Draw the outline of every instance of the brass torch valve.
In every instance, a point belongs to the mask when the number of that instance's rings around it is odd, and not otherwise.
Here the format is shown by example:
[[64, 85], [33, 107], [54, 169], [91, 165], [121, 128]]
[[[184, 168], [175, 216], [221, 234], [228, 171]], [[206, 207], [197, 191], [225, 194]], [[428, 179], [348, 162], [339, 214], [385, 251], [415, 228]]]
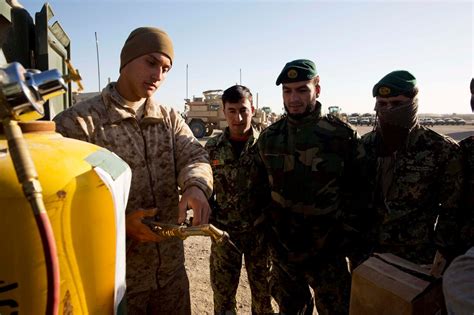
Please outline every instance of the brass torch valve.
[[241, 251], [238, 248], [231, 240], [228, 233], [219, 229], [211, 224], [206, 224], [195, 226], [189, 226], [186, 224], [179, 225], [169, 224], [158, 222], [150, 218], [145, 218], [141, 221], [146, 225], [155, 233], [159, 236], [166, 238], [170, 238], [175, 237], [179, 238], [183, 240], [190, 236], [208, 236], [212, 239], [219, 244], [228, 244], [230, 245], [239, 252]]

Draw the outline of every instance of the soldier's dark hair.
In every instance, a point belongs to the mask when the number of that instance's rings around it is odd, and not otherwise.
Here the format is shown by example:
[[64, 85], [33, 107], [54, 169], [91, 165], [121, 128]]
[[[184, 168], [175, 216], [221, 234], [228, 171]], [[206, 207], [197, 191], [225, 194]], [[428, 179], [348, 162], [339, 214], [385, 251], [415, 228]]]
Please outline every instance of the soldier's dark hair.
[[243, 99], [248, 99], [251, 105], [253, 105], [253, 98], [252, 94], [248, 88], [242, 85], [235, 85], [230, 87], [223, 92], [222, 99], [222, 101], [224, 108], [226, 103], [236, 103]]

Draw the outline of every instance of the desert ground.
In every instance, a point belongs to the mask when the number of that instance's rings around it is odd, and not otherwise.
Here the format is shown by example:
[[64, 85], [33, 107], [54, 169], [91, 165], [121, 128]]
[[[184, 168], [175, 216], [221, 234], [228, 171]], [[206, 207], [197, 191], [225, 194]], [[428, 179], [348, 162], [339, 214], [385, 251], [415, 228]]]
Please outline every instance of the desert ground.
[[[459, 141], [469, 136], [474, 135], [474, 125], [464, 125], [460, 126], [450, 125], [444, 125], [440, 126], [435, 126], [430, 128], [437, 132], [448, 136], [452, 138], [457, 141]], [[370, 132], [373, 128], [372, 126], [355, 126], [355, 127], [360, 135]]]
[[[186, 259], [186, 268], [190, 282], [192, 314], [213, 314], [213, 293], [210, 285], [209, 266], [209, 255], [211, 242], [207, 237], [188, 237], [184, 242]], [[238, 314], [251, 314], [251, 296], [245, 268], [242, 268], [241, 276], [236, 298]], [[436, 126], [432, 129], [438, 132], [449, 136], [458, 141], [474, 134], [474, 125], [467, 125], [463, 126]], [[361, 126], [357, 126], [358, 133], [362, 135], [372, 130], [372, 127]], [[200, 142], [204, 145], [208, 138], [203, 138]], [[278, 311], [277, 304], [273, 301], [275, 311]], [[215, 131], [213, 135], [215, 135], [221, 131]]]

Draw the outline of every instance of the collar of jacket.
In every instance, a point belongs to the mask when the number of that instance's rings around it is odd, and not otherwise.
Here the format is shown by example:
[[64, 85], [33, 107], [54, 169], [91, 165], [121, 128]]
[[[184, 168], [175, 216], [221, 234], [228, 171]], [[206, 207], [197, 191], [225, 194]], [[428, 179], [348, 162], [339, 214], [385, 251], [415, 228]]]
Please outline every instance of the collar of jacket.
[[314, 111], [310, 113], [305, 117], [301, 119], [297, 119], [291, 118], [288, 114], [288, 121], [291, 125], [300, 126], [305, 125], [309, 123], [313, 123], [318, 120], [321, 119], [321, 112], [322, 104], [318, 101], [316, 101], [316, 107]]
[[[420, 134], [419, 131], [426, 128], [417, 123], [409, 132], [400, 148], [404, 151], [408, 151], [410, 147], [416, 145], [416, 143]], [[380, 130], [376, 129], [376, 140], [377, 147], [384, 144], [383, 143], [383, 139]]]
[[[252, 132], [249, 138], [246, 143], [245, 148], [251, 147], [252, 146], [256, 143], [259, 136], [259, 132], [252, 125], [251, 127], [251, 132]], [[226, 127], [222, 133], [219, 136], [217, 143], [217, 145], [222, 145], [227, 143], [230, 144], [230, 132], [229, 127]]]
[[[101, 94], [103, 102], [105, 106], [111, 123], [117, 123], [123, 120], [130, 118], [135, 118], [135, 115], [128, 110], [125, 106], [126, 105], [122, 97], [115, 88], [116, 82], [109, 83], [103, 90]], [[146, 124], [163, 122], [163, 115], [160, 110], [158, 105], [150, 98], [145, 100], [145, 104], [144, 115], [141, 122]]]

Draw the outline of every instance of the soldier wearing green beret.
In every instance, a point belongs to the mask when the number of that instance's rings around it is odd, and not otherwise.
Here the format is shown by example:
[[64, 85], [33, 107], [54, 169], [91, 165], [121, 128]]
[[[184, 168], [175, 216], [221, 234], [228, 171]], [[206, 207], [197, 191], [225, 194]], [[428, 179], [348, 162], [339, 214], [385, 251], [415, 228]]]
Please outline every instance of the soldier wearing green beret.
[[417, 118], [418, 103], [416, 79], [409, 71], [399, 70], [385, 75], [373, 88], [372, 94], [376, 99], [375, 109], [377, 116], [377, 123], [375, 129], [362, 137], [365, 152], [366, 174], [370, 182], [371, 200], [370, 204], [372, 227], [370, 234], [373, 250], [377, 252], [389, 252], [419, 264], [428, 264], [432, 262], [437, 249], [446, 258], [450, 258], [458, 251], [457, 218], [459, 214], [460, 196], [463, 175], [459, 145], [452, 139], [420, 125]]
[[350, 202], [351, 189], [354, 179], [353, 172], [355, 159], [359, 142], [357, 133], [352, 127], [333, 116], [321, 114], [321, 103], [317, 100], [321, 91], [319, 83], [320, 79], [313, 61], [299, 58], [286, 64], [277, 79], [276, 85], [282, 84], [283, 100], [286, 112], [286, 116], [263, 131], [258, 142], [259, 154], [265, 166], [271, 191], [271, 205], [267, 210], [268, 240], [270, 244], [272, 264], [271, 275], [271, 292], [278, 304], [281, 312], [287, 314], [313, 314], [314, 303], [310, 287], [315, 291], [318, 314], [348, 314], [350, 275], [346, 264], [344, 246], [344, 219], [347, 206]]

